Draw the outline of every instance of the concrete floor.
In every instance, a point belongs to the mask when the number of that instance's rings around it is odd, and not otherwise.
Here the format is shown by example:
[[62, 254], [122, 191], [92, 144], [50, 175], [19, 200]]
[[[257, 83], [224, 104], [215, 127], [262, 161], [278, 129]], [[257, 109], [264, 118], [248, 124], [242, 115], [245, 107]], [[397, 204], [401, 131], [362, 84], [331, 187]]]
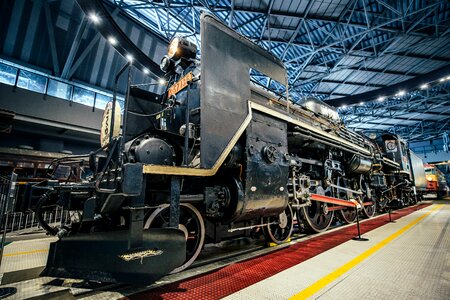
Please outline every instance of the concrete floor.
[[370, 241], [349, 241], [315, 257], [226, 297], [226, 299], [378, 299], [450, 299], [450, 233], [448, 229], [450, 221], [450, 204], [436, 204], [415, 212], [392, 223], [387, 224], [364, 235]]
[[[436, 203], [399, 219], [394, 223], [388, 223], [363, 235], [369, 241], [348, 241], [268, 278], [225, 297], [225, 299], [427, 299], [450, 299], [450, 232], [448, 228], [450, 221], [450, 201], [434, 201]], [[47, 257], [48, 245], [54, 238], [43, 237], [38, 239], [15, 241], [5, 247], [5, 256], [1, 265], [0, 272], [8, 274], [19, 270], [17, 277], [25, 276], [30, 268], [42, 268]], [[19, 291], [13, 298], [20, 299], [33, 295], [32, 291], [37, 289], [48, 290], [60, 290], [60, 287], [51, 288], [41, 279], [36, 280], [35, 285], [23, 283], [15, 285]], [[105, 299], [119, 298], [133, 293], [129, 288], [127, 293], [115, 292], [105, 293]], [[175, 299], [179, 297], [172, 293], [169, 298], [162, 293], [160, 299]], [[189, 295], [189, 290], [180, 294]], [[213, 289], [214, 282], [210, 284]], [[96, 298], [102, 295], [96, 294]]]
[[0, 273], [5, 273], [32, 268], [45, 265], [47, 259], [48, 251], [49, 246], [50, 242], [56, 239], [48, 236], [47, 238], [37, 239], [31, 240], [15, 241], [5, 247], [4, 255], [0, 269]]

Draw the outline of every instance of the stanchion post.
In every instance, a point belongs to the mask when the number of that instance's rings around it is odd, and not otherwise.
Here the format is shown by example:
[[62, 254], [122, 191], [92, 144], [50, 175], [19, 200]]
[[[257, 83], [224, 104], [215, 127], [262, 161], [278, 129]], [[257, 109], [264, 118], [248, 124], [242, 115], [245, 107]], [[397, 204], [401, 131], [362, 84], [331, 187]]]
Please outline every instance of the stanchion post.
[[357, 222], [358, 236], [359, 240], [361, 238], [360, 227], [359, 218], [359, 214], [356, 207], [355, 208], [357, 218]]
[[361, 237], [360, 225], [359, 214], [358, 208], [356, 204], [355, 205], [355, 211], [356, 215], [357, 223], [358, 236], [351, 239], [358, 241], [368, 241], [369, 239]]
[[393, 222], [391, 215], [391, 211], [392, 211], [390, 207], [388, 210], [389, 220], [389, 222], [394, 223], [396, 222], [394, 220]]

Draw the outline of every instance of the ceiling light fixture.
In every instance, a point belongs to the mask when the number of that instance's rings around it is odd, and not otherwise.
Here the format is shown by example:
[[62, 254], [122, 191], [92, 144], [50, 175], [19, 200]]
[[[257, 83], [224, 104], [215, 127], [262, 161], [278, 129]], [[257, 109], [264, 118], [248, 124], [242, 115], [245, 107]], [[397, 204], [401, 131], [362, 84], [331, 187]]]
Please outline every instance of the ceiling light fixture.
[[429, 87], [428, 84], [422, 84], [420, 87], [420, 89], [427, 89]]
[[99, 16], [98, 16], [94, 13], [90, 13], [92, 14], [88, 14], [90, 15], [88, 16], [91, 21], [95, 24], [99, 24], [100, 23], [100, 19]]
[[109, 38], [108, 36], [108, 41], [110, 44], [114, 46], [117, 45], [118, 42], [117, 39], [112, 36], [110, 36]]

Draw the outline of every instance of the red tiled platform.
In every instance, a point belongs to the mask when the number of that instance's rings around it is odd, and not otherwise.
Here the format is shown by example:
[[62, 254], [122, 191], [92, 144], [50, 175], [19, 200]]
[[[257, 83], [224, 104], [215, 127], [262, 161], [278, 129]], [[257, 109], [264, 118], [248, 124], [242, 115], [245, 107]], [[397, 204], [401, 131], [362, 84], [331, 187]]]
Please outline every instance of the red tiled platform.
[[[238, 291], [309, 259], [319, 254], [348, 241], [357, 234], [356, 224], [319, 236], [310, 239], [268, 254], [227, 266], [218, 270], [183, 281], [170, 284], [131, 296], [127, 298], [132, 300], [149, 299], [219, 299]], [[389, 222], [389, 217], [386, 213], [386, 215], [373, 219], [367, 221], [360, 224], [362, 234], [377, 228]], [[410, 207], [395, 211], [392, 215], [392, 220], [395, 220], [428, 206], [432, 204], [421, 204], [416, 206]]]

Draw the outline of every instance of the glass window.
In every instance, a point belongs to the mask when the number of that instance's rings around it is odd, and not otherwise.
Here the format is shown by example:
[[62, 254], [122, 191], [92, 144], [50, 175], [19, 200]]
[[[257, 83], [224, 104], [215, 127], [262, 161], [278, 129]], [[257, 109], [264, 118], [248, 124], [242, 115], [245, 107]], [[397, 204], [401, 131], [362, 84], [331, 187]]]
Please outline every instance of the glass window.
[[28, 71], [22, 70], [20, 70], [17, 85], [18, 87], [26, 89], [37, 92], [44, 93], [47, 81], [47, 80], [44, 76], [38, 75]]
[[94, 101], [95, 93], [91, 91], [82, 88], [76, 87], [74, 87], [73, 100], [75, 102], [83, 104], [89, 106], [93, 107]]
[[425, 171], [426, 174], [429, 175], [435, 175], [435, 169], [431, 168], [426, 168]]
[[70, 100], [71, 93], [72, 87], [71, 89], [71, 85], [51, 79], [49, 79], [48, 87], [47, 89], [47, 93], [48, 95], [64, 99]]
[[96, 98], [95, 107], [103, 110], [104, 109], [105, 109], [107, 103], [112, 100], [112, 97], [97, 93], [96, 96]]
[[15, 84], [15, 80], [17, 73], [17, 68], [11, 66], [5, 65], [0, 63], [0, 82], [3, 83], [10, 85], [14, 85]]

